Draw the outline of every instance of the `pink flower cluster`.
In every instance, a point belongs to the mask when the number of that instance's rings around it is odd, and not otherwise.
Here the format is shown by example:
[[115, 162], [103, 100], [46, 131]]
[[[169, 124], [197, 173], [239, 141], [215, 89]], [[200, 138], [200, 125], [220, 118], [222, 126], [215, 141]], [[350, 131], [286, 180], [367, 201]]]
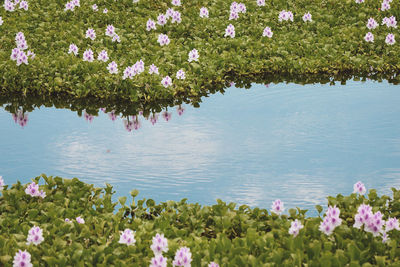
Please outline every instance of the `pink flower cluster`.
[[176, 251], [175, 257], [173, 262], [173, 266], [182, 266], [187, 267], [191, 266], [192, 256], [192, 255], [189, 248], [185, 247], [181, 247], [178, 251]]
[[88, 38], [92, 40], [92, 41], [96, 38], [96, 34], [94, 29], [90, 28], [88, 28], [86, 32], [85, 38]]
[[156, 25], [155, 21], [151, 20], [153, 19], [148, 19], [147, 23], [146, 24], [146, 30], [149, 31], [153, 29], [154, 30], [156, 30]]
[[389, 33], [386, 37], [385, 39], [385, 43], [389, 45], [393, 45], [395, 42], [395, 38], [394, 34]]
[[133, 245], [137, 242], [136, 241], [134, 237], [134, 233], [133, 231], [129, 229], [126, 229], [121, 233], [119, 243], [128, 245]]
[[12, 115], [14, 122], [19, 124], [22, 128], [23, 127], [27, 124], [28, 120], [28, 113], [25, 113], [21, 110], [20, 110], [15, 114], [16, 113], [12, 114]]
[[127, 78], [131, 79], [135, 76], [143, 72], [144, 72], [144, 64], [143, 60], [138, 60], [134, 65], [130, 66], [129, 66], [124, 70], [123, 75], [123, 80], [127, 79]]
[[149, 71], [149, 74], [159, 74], [159, 71], [157, 66], [153, 64], [151, 65], [150, 65], [149, 69], [148, 73]]
[[361, 195], [364, 195], [366, 192], [367, 191], [364, 185], [361, 181], [358, 181], [355, 185], [354, 183], [353, 189], [353, 193], [357, 193]]
[[340, 210], [336, 206], [330, 207], [332, 206], [328, 206], [328, 211], [324, 214], [326, 215], [321, 223], [319, 227], [319, 230], [327, 235], [331, 235], [336, 227], [342, 224], [342, 219], [338, 216], [340, 216]]
[[3, 5], [6, 11], [10, 11], [11, 12], [15, 11], [16, 6], [19, 2], [19, 9], [24, 9], [26, 12], [28, 9], [28, 2], [26, 1], [14, 0], [16, 1], [6, 0], [5, 0]]
[[229, 37], [234, 38], [235, 36], [235, 27], [231, 24], [229, 24], [225, 30], [225, 34], [224, 37], [228, 37], [229, 35]]
[[187, 77], [185, 77], [185, 73], [181, 68], [176, 74], [176, 78], [179, 79], [183, 80]]
[[304, 227], [300, 221], [297, 220], [299, 219], [295, 219], [295, 221], [291, 222], [291, 227], [290, 227], [288, 232], [295, 237], [299, 234], [300, 229], [302, 229]]
[[151, 250], [155, 253], [153, 254], [158, 255], [168, 251], [168, 241], [164, 236], [164, 234], [161, 234], [161, 235], [157, 233], [153, 238], [152, 241]]
[[242, 3], [233, 2], [230, 7], [230, 13], [229, 20], [235, 20], [239, 18], [239, 13], [246, 13], [246, 6]]
[[31, 51], [27, 51], [27, 54], [23, 51], [29, 48], [28, 47], [24, 34], [22, 32], [18, 32], [16, 35], [15, 40], [17, 48], [12, 49], [11, 56], [10, 55], [11, 60], [16, 61], [17, 66], [21, 65], [23, 63], [27, 65], [28, 65], [28, 59], [29, 55], [33, 60], [35, 58], [35, 54]]
[[30, 183], [25, 190], [25, 193], [33, 197], [39, 197], [44, 198], [46, 197], [46, 193], [42, 190], [39, 190], [39, 185], [34, 182]]
[[162, 116], [167, 123], [171, 118], [172, 116], [172, 113], [167, 111], [164, 111], [162, 114]]
[[150, 247], [153, 252], [154, 252], [155, 256], [151, 259], [150, 264], [151, 267], [166, 267], [167, 265], [167, 259], [162, 256], [162, 253], [168, 251], [168, 241], [164, 236], [162, 233], [161, 235], [157, 233], [153, 238], [151, 247]]
[[172, 85], [172, 79], [168, 76], [166, 76], [162, 79], [161, 84], [166, 88]]
[[208, 18], [209, 16], [209, 12], [207, 8], [206, 7], [202, 7], [201, 9], [200, 7], [200, 17], [203, 18]]
[[284, 210], [284, 203], [279, 199], [278, 199], [274, 201], [273, 202], [271, 207], [272, 209], [271, 211], [275, 213], [276, 214], [280, 215]]
[[22, 266], [27, 267], [31, 267], [33, 266], [31, 262], [31, 257], [30, 253], [25, 250], [23, 251], [19, 250], [14, 257], [13, 262], [13, 267], [20, 267]]
[[260, 6], [265, 6], [265, 0], [257, 0], [257, 5]]
[[181, 6], [181, 0], [172, 0], [171, 3], [172, 5], [177, 6]]
[[308, 22], [307, 21], [311, 22], [312, 20], [312, 15], [308, 12], [304, 14], [302, 18], [304, 22]]
[[112, 37], [112, 42], [116, 42], [114, 41], [120, 42], [120, 37], [116, 34], [115, 29], [116, 28], [112, 25], [107, 25], [107, 27], [105, 33], [106, 36]]
[[263, 32], [263, 37], [265, 37], [272, 38], [273, 34], [273, 33], [270, 27], [266, 27]]
[[74, 11], [75, 7], [80, 7], [80, 0], [72, 0], [70, 1], [65, 4], [65, 8], [64, 11], [69, 11], [67, 10]]
[[396, 17], [392, 16], [390, 17], [384, 17], [382, 20], [382, 25], [386, 25], [389, 29], [389, 27], [397, 28], [397, 22]]
[[108, 64], [107, 69], [108, 70], [110, 74], [118, 74], [118, 66], [116, 62], [114, 61], [112, 61], [112, 62]]
[[5, 184], [3, 179], [1, 175], [0, 177], [0, 190], [1, 192], [4, 188], [4, 186]]
[[73, 53], [76, 57], [78, 53], [78, 48], [75, 44], [71, 43], [69, 47], [68, 55], [69, 54]]
[[372, 29], [374, 29], [378, 27], [379, 25], [375, 20], [375, 19], [371, 17], [371, 18], [368, 19], [366, 27], [371, 30]]
[[188, 55], [188, 62], [197, 61], [198, 61], [199, 57], [199, 54], [197, 50], [198, 49], [194, 49], [190, 51]]
[[159, 34], [158, 38], [158, 42], [161, 46], [168, 45], [170, 42], [170, 40], [166, 34]]
[[374, 42], [374, 35], [370, 32], [369, 32], [364, 36], [364, 40], [367, 42]]
[[293, 13], [290, 11], [282, 10], [279, 14], [278, 18], [279, 22], [291, 20], [290, 21], [294, 22], [293, 21]]
[[97, 60], [101, 61], [106, 62], [109, 60], [108, 54], [106, 50], [102, 50], [98, 55], [98, 56]]
[[381, 11], [385, 11], [390, 9], [391, 8], [390, 6], [390, 2], [393, 0], [383, 0], [383, 2], [381, 4]]
[[44, 241], [43, 234], [43, 232], [41, 228], [37, 226], [34, 226], [29, 230], [27, 240], [27, 245], [29, 245], [32, 243], [35, 245], [37, 245]]

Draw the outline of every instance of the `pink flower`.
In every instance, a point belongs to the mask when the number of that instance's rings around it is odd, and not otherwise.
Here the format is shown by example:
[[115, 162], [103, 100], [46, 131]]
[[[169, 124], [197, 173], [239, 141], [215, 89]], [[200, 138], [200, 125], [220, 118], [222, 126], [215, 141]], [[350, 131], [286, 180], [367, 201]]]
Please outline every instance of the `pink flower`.
[[273, 203], [271, 207], [272, 209], [271, 211], [275, 213], [276, 214], [280, 215], [284, 210], [284, 206], [283, 202], [279, 199], [278, 199], [274, 201], [273, 202]]
[[225, 33], [224, 37], [228, 37], [228, 36], [232, 38], [236, 37], [235, 36], [235, 27], [231, 24], [229, 24], [226, 29], [225, 32]]
[[4, 186], [5, 184], [3, 179], [1, 175], [0, 177], [0, 190], [1, 192], [4, 188]]
[[106, 8], [104, 8], [103, 13], [106, 14], [108, 13], [108, 9]]
[[176, 78], [179, 79], [183, 79], [181, 80], [185, 79], [185, 73], [181, 68], [176, 74]]
[[159, 74], [158, 67], [153, 64], [151, 66], [150, 64], [149, 70], [149, 74]]
[[194, 49], [190, 51], [188, 55], [188, 62], [197, 61], [198, 61], [199, 57], [199, 54], [197, 50], [198, 49]]
[[171, 3], [172, 5], [177, 6], [181, 6], [181, 0], [172, 0]]
[[390, 9], [390, 5], [388, 1], [383, 1], [381, 5], [381, 11], [385, 11]]
[[154, 255], [156, 256], [152, 258], [150, 262], [150, 267], [167, 267], [167, 259], [162, 256], [162, 254], [157, 254], [159, 255]]
[[37, 245], [44, 241], [43, 234], [42, 228], [41, 230], [40, 227], [36, 226], [34, 226], [29, 230], [27, 240], [27, 245], [29, 245], [32, 243], [35, 245]]
[[157, 24], [159, 24], [161, 26], [165, 25], [167, 22], [167, 18], [164, 14], [160, 14], [157, 18]]
[[367, 28], [371, 30], [372, 29], [376, 29], [374, 28], [378, 27], [379, 24], [372, 18], [369, 18], [366, 27], [367, 25]]
[[113, 121], [115, 121], [117, 119], [117, 115], [116, 115], [114, 110], [113, 110], [109, 113], [108, 114], [109, 118]]
[[97, 4], [93, 4], [92, 7], [93, 11], [97, 12], [98, 11], [98, 7]]
[[65, 218], [65, 220], [64, 221], [68, 223], [72, 223], [72, 222], [69, 218]]
[[390, 33], [386, 36], [385, 43], [389, 45], [393, 45], [395, 42], [395, 36], [392, 34]]
[[101, 61], [106, 62], [109, 60], [108, 54], [106, 50], [102, 50], [99, 54], [97, 60]]
[[70, 44], [68, 54], [71, 54], [72, 53], [76, 56], [78, 53], [78, 48], [75, 44], [71, 43], [73, 44]]
[[26, 12], [28, 9], [28, 2], [26, 1], [21, 1], [19, 7], [20, 9], [24, 9]]
[[172, 113], [170, 113], [166, 111], [165, 110], [162, 114], [162, 116], [164, 119], [164, 120], [168, 122], [171, 118], [172, 117]]
[[23, 251], [19, 250], [14, 257], [13, 263], [13, 267], [22, 267], [20, 266], [27, 267], [31, 267], [33, 266], [31, 262], [31, 257], [30, 253], [25, 250]]
[[390, 216], [386, 222], [385, 231], [387, 232], [392, 230], [395, 229], [399, 231], [400, 231], [399, 220], [398, 222], [397, 218], [390, 218]]
[[131, 132], [133, 128], [133, 122], [127, 120], [123, 120], [124, 126], [127, 131]]
[[133, 231], [129, 229], [125, 229], [124, 232], [121, 233], [119, 242], [120, 244], [124, 244], [129, 245], [127, 246], [133, 245], [137, 242], [136, 241], [134, 237], [134, 233]]
[[238, 12], [232, 11], [230, 13], [229, 20], [237, 20], [239, 17]]
[[154, 253], [156, 255], [160, 255], [164, 252], [167, 252], [168, 250], [168, 241], [164, 236], [164, 234], [161, 234], [161, 235], [157, 233], [156, 236], [153, 237], [152, 242], [151, 249]]
[[118, 67], [116, 62], [114, 61], [112, 61], [112, 62], [108, 64], [107, 69], [108, 70], [110, 74], [118, 74]]
[[96, 38], [96, 34], [94, 29], [90, 28], [88, 28], [86, 32], [85, 38], [91, 38], [89, 39], [94, 40]]
[[368, 32], [365, 36], [364, 38], [366, 42], [374, 42], [374, 35], [370, 32]]
[[299, 233], [300, 229], [302, 229], [304, 227], [301, 222], [296, 219], [295, 221], [291, 222], [291, 228], [290, 226], [288, 233], [289, 231], [289, 234], [294, 236], [295, 238]]
[[340, 214], [340, 210], [336, 206], [330, 207], [332, 206], [328, 206], [328, 209], [326, 213], [325, 214], [324, 220], [321, 223], [319, 228], [321, 232], [326, 233], [324, 234], [328, 235], [332, 234], [334, 230], [337, 226], [341, 225], [342, 221], [339, 216]]
[[166, 76], [162, 79], [161, 84], [166, 88], [172, 85], [172, 79], [168, 76]]
[[115, 33], [112, 39], [112, 42], [118, 41], [116, 42], [120, 43], [120, 37], [116, 34]]
[[175, 12], [173, 8], [168, 8], [165, 15], [166, 17], [166, 19], [168, 19], [173, 16], [174, 12]]
[[207, 8], [206, 7], [202, 7], [201, 9], [200, 7], [200, 17], [203, 18], [209, 18], [209, 12]]
[[43, 190], [39, 190], [39, 185], [34, 182], [30, 183], [25, 190], [25, 193], [33, 197], [39, 197], [44, 198], [46, 195], [44, 191]]
[[162, 46], [167, 45], [171, 42], [170, 41], [167, 35], [163, 34], [159, 34], [158, 39], [158, 43]]
[[156, 24], [152, 19], [148, 19], [148, 20], [146, 24], [146, 30], [148, 31], [152, 30], [150, 29], [156, 30]]
[[219, 265], [218, 264], [214, 262], [210, 262], [208, 265], [208, 267], [219, 267]]
[[76, 218], [77, 223], [82, 224], [86, 223], [85, 222], [85, 220], [79, 216], [77, 217]]
[[113, 37], [115, 34], [115, 27], [112, 25], [107, 25], [106, 31], [105, 34], [106, 36]]
[[29, 50], [27, 52], [27, 56], [30, 57], [32, 58], [30, 59], [34, 59], [36, 55], [35, 54], [35, 53]]
[[273, 34], [273, 33], [270, 27], [266, 27], [263, 32], [263, 37], [265, 37], [272, 38]]
[[257, 5], [260, 6], [265, 6], [265, 0], [257, 0]]
[[83, 61], [93, 62], [94, 60], [94, 55], [92, 50], [91, 49], [87, 49], [83, 54]]
[[[358, 181], [355, 185], [354, 183], [353, 189], [353, 193], [357, 193], [361, 195], [364, 195], [366, 193], [366, 189], [364, 185], [361, 181]], [[372, 42], [373, 40], [373, 35], [372, 37]], [[366, 35], [365, 39], [367, 37]]]
[[288, 11], [282, 10], [279, 14], [278, 18], [279, 22], [286, 21], [290, 20], [293, 21], [293, 13], [290, 11]]
[[305, 22], [309, 21], [310, 23], [312, 20], [312, 15], [308, 12], [304, 14], [303, 17], [303, 21]]
[[192, 255], [189, 248], [185, 247], [181, 247], [180, 249], [176, 251], [175, 257], [173, 263], [174, 266], [186, 266], [184, 267], [191, 266], [192, 257], [191, 259], [191, 257]]
[[177, 23], [181, 23], [182, 19], [181, 21], [181, 13], [178, 11], [174, 11], [174, 13], [172, 15], [172, 21], [170, 22], [175, 23], [175, 22]]
[[4, 5], [5, 10], [8, 11], [13, 12], [15, 9], [15, 5], [12, 1], [8, 0], [5, 0]]

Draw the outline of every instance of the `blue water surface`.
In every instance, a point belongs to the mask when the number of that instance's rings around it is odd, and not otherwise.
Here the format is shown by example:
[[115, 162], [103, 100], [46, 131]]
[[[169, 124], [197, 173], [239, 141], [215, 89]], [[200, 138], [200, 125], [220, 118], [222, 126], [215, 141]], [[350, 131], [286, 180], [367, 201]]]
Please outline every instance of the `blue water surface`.
[[90, 123], [70, 110], [43, 107], [30, 113], [27, 125], [23, 127], [15, 123], [10, 113], [0, 108], [0, 173], [8, 185], [20, 180], [23, 184], [42, 173], [69, 178], [78, 177], [84, 181], [99, 186], [109, 183], [113, 185], [117, 196], [129, 196], [129, 192], [135, 188], [140, 191], [139, 198], [150, 198], [159, 201], [187, 199], [202, 204], [215, 204], [218, 197], [224, 201], [270, 209], [272, 201], [280, 197], [286, 208], [297, 207], [306, 208], [315, 214], [315, 204], [326, 205], [326, 196], [352, 193], [353, 184], [360, 180], [369, 188], [376, 188], [379, 194], [390, 194], [390, 187], [400, 187], [400, 87], [383, 82], [359, 82], [351, 81], [344, 85], [297, 85], [293, 84], [255, 85], [250, 89], [229, 88], [224, 95], [218, 94], [203, 99], [200, 109], [187, 105], [181, 117], [173, 107], [171, 120], [167, 122], [160, 116], [155, 126], [140, 116], [142, 126], [139, 130], [127, 131], [120, 117], [113, 121], [103, 112]]

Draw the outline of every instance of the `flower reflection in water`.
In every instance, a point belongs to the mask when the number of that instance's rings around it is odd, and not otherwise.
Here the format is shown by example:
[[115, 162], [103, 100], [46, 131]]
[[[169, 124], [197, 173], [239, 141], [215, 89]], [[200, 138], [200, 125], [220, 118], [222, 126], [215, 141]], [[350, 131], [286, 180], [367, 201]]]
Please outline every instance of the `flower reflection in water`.
[[12, 114], [12, 115], [14, 122], [18, 124], [22, 127], [26, 126], [26, 125], [28, 121], [28, 113], [23, 111], [24, 110], [18, 110], [17, 112]]
[[[148, 121], [153, 125], [157, 123], [159, 119], [160, 113], [153, 113], [144, 115], [143, 111], [139, 111], [137, 115], [131, 116], [121, 116], [114, 110], [107, 112], [106, 108], [100, 108], [100, 110], [108, 116], [110, 120], [115, 121], [120, 117], [123, 123], [126, 130], [130, 132], [133, 130], [139, 130], [142, 126], [142, 120], [144, 119]], [[28, 118], [28, 113], [23, 111], [23, 109], [21, 109], [16, 112], [12, 114], [13, 121], [23, 127], [27, 124]], [[90, 114], [85, 110], [83, 110], [83, 118], [89, 123], [93, 122], [95, 115]], [[172, 116], [172, 112], [166, 110], [161, 113], [162, 118], [167, 122], [171, 120]], [[185, 111], [185, 107], [180, 105], [175, 108], [177, 113], [180, 117]], [[141, 117], [143, 117], [141, 121]]]

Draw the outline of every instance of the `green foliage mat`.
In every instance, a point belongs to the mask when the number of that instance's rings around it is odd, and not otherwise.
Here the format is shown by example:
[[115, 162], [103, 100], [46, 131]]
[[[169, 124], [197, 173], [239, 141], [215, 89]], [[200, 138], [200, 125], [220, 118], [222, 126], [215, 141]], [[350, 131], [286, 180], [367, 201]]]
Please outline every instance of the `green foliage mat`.
[[[397, 34], [398, 30], [381, 25], [372, 31], [376, 40], [372, 44], [364, 41], [365, 34], [369, 31], [366, 27], [367, 19], [373, 17], [379, 24], [385, 16], [400, 16], [400, 4], [393, 2], [389, 11], [379, 11], [381, 1], [368, 1], [357, 5], [354, 0], [295, 0], [289, 1], [269, 0], [264, 7], [258, 7], [255, 0], [241, 1], [246, 4], [247, 12], [239, 15], [238, 20], [228, 20], [232, 1], [222, 0], [208, 1], [204, 0], [194, 1], [183, 0], [181, 7], [172, 7], [170, 0], [148, 1], [115, 0], [84, 1], [73, 11], [64, 11], [66, 1], [29, 0], [29, 11], [18, 9], [12, 13], [0, 8], [0, 14], [4, 22], [0, 27], [0, 92], [4, 94], [15, 93], [21, 95], [43, 95], [60, 94], [78, 98], [93, 97], [100, 99], [119, 99], [144, 102], [175, 98], [183, 96], [195, 97], [211, 90], [225, 86], [235, 78], [245, 76], [254, 79], [259, 75], [336, 75], [341, 73], [353, 75], [388, 74], [397, 82], [396, 75], [400, 68], [398, 43], [391, 46], [384, 43], [387, 33]], [[36, 54], [36, 58], [29, 61], [29, 65], [18, 65], [10, 59], [11, 51], [15, 46], [15, 36], [17, 32], [23, 32], [30, 50]], [[148, 18], [156, 21], [159, 14], [171, 7], [182, 13], [182, 23], [173, 23], [169, 20], [167, 24], [149, 32], [145, 29]], [[116, 61], [119, 69], [119, 75], [109, 74], [106, 68], [108, 64], [100, 61], [86, 62], [82, 60], [82, 53], [89, 48], [93, 50], [96, 58], [100, 50], [107, 49], [111, 61]], [[122, 70], [141, 59], [145, 62], [145, 72], [130, 79], [122, 80]], [[105, 28], [110, 24], [114, 25], [122, 42], [112, 42], [110, 37], [105, 36]], [[294, 21], [278, 22], [278, 15], [281, 10], [291, 10], [294, 15]], [[161, 46], [156, 42], [159, 33], [167, 34], [172, 42], [166, 46]], [[198, 62], [188, 62], [188, 52], [194, 48], [198, 49], [200, 57]], [[236, 38], [223, 37], [228, 24], [234, 24], [236, 31]], [[167, 75], [172, 77], [173, 85], [165, 89], [161, 84], [161, 78]], [[95, 40], [85, 39], [85, 33], [88, 28], [94, 28], [97, 36]], [[70, 43], [75, 43], [79, 49], [79, 56], [67, 54]], [[150, 75], [147, 71], [152, 62], [159, 67], [160, 75]], [[210, 18], [200, 18], [199, 11], [203, 5], [209, 9]], [[263, 29], [268, 26], [273, 30], [273, 38], [262, 37]], [[176, 80], [175, 75], [180, 68], [186, 72], [186, 80]], [[305, 12], [311, 12], [313, 22], [303, 22], [302, 17]], [[99, 11], [94, 12], [91, 7], [96, 2]], [[106, 15], [102, 11], [105, 7], [109, 10]]]
[[[358, 206], [363, 203], [371, 205], [374, 212], [381, 211], [385, 219], [400, 216], [400, 191], [393, 188], [393, 197], [385, 196], [378, 196], [375, 190], [370, 190], [367, 198], [353, 194], [346, 196], [328, 197], [329, 205], [337, 205], [341, 211], [340, 216], [343, 222], [329, 237], [318, 230], [322, 217], [322, 206], [316, 207], [321, 216], [305, 217], [306, 210], [290, 209], [287, 215], [269, 214], [266, 209], [252, 208], [245, 205], [238, 207], [233, 203], [228, 204], [218, 200], [216, 205], [208, 206], [186, 203], [185, 199], [179, 202], [169, 201], [157, 204], [152, 199], [135, 201], [138, 191], [132, 190], [133, 202], [125, 197], [119, 197], [120, 208], [116, 209], [117, 203], [112, 203], [112, 188], [109, 184], [104, 190], [82, 182], [75, 178], [71, 180], [43, 175], [34, 179], [37, 183], [43, 178], [45, 182], [40, 187], [48, 194], [44, 199], [30, 196], [25, 193], [25, 186], [20, 183], [5, 187], [0, 198], [0, 265], [10, 266], [14, 255], [19, 249], [28, 251], [32, 256], [33, 266], [148, 266], [153, 255], [150, 246], [155, 233], [163, 233], [168, 240], [169, 251], [165, 253], [170, 267], [176, 250], [182, 246], [190, 247], [193, 259], [192, 266], [205, 266], [213, 260], [223, 266], [368, 266], [374, 265], [385, 266], [400, 266], [400, 232], [396, 230], [389, 232], [390, 241], [382, 244], [382, 239], [353, 226]], [[35, 225], [41, 227], [43, 231], [44, 241], [38, 245], [27, 245], [26, 240], [29, 229]], [[134, 230], [136, 243], [133, 247], [118, 243], [120, 232], [127, 228]], [[296, 238], [288, 234], [288, 230], [293, 219], [301, 221], [304, 227]], [[85, 224], [64, 222], [65, 217], [72, 219], [78, 216], [84, 218]]]

